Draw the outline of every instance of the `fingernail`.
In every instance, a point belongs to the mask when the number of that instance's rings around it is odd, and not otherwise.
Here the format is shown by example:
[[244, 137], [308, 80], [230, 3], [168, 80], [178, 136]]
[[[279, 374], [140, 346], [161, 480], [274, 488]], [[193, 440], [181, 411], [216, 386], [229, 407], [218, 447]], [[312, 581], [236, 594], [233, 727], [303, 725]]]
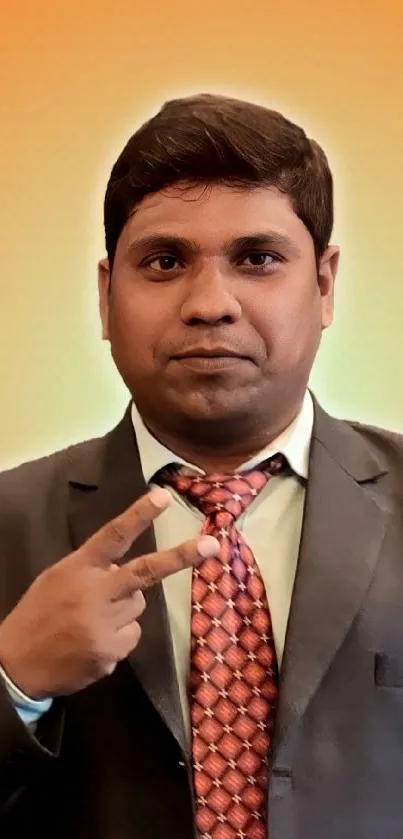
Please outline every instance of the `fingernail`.
[[203, 558], [207, 558], [215, 555], [219, 553], [220, 547], [218, 540], [212, 536], [205, 535], [198, 541], [197, 546], [197, 551]]
[[154, 505], [158, 508], [164, 509], [166, 507], [171, 503], [172, 497], [168, 489], [160, 487], [156, 487], [151, 490], [149, 495], [150, 499]]

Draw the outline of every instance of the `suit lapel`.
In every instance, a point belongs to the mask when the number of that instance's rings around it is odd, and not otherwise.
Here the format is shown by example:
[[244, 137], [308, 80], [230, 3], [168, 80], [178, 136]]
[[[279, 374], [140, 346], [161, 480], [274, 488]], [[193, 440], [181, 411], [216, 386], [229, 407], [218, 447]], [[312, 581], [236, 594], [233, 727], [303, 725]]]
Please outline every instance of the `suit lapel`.
[[359, 609], [372, 578], [385, 531], [388, 513], [376, 502], [373, 491], [377, 479], [387, 471], [374, 459], [373, 450], [349, 424], [329, 418], [315, 402], [315, 421], [310, 458], [310, 467], [299, 559], [288, 626], [282, 672], [274, 755], [274, 763], [287, 763], [289, 749], [292, 745], [292, 734], [342, 643]]
[[[77, 548], [94, 532], [125, 509], [148, 490], [141, 469], [139, 456], [131, 420], [129, 408], [122, 422], [105, 437], [80, 446], [79, 458], [74, 457], [74, 448], [69, 467], [69, 523], [73, 548]], [[160, 715], [178, 742], [183, 752], [187, 751], [187, 745], [175, 668], [172, 644], [164, 595], [160, 584], [145, 592], [147, 607], [141, 619], [142, 633], [141, 642], [129, 657], [129, 661], [139, 682]], [[133, 558], [156, 550], [154, 532], [151, 527], [136, 540], [127, 556]]]

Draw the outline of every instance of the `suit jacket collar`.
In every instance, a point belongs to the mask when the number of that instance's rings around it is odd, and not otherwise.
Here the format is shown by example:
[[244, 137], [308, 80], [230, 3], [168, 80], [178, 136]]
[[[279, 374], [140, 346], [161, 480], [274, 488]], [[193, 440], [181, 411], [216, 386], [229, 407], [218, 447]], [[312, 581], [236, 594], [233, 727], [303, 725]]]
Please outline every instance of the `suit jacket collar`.
[[326, 449], [331, 459], [337, 464], [352, 478], [360, 483], [372, 480], [382, 476], [388, 472], [388, 464], [381, 454], [375, 452], [368, 439], [363, 433], [363, 427], [357, 422], [349, 422], [331, 417], [323, 410], [313, 395], [314, 411], [315, 415], [311, 451], [310, 464], [312, 465], [316, 453], [315, 448], [321, 446]]
[[[372, 578], [387, 522], [383, 492], [377, 493], [377, 481], [388, 471], [385, 464], [357, 426], [329, 417], [314, 398], [315, 417], [310, 453], [309, 475], [299, 558], [286, 639], [273, 761], [283, 766], [291, 760], [293, 732], [352, 624]], [[73, 548], [79, 546], [97, 529], [124, 509], [147, 490], [141, 467], [129, 408], [117, 427], [104, 437], [72, 448], [68, 456], [68, 477], [70, 488], [69, 517]], [[182, 715], [170, 633], [162, 585], [146, 592], [147, 608], [142, 619], [143, 634], [141, 643], [129, 659], [137, 678], [185, 753], [188, 749]], [[129, 555], [133, 557], [156, 550], [154, 533], [151, 528], [136, 541]]]

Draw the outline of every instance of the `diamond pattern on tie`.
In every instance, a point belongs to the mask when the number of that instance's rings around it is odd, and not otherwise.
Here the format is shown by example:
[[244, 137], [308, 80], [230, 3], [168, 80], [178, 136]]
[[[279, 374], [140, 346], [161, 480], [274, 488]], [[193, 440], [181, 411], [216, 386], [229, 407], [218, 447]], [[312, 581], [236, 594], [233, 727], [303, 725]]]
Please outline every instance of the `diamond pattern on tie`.
[[205, 516], [202, 532], [218, 537], [220, 544], [220, 556], [206, 559], [193, 571], [192, 588], [190, 710], [192, 727], [192, 750], [197, 829], [200, 839], [267, 839], [268, 760], [270, 753], [278, 689], [278, 670], [269, 609], [263, 581], [251, 549], [234, 523], [266, 485], [270, 477], [284, 471], [286, 459], [280, 453], [255, 469], [235, 475], [220, 474], [196, 475], [184, 467], [170, 466], [159, 473], [158, 482], [172, 487]]

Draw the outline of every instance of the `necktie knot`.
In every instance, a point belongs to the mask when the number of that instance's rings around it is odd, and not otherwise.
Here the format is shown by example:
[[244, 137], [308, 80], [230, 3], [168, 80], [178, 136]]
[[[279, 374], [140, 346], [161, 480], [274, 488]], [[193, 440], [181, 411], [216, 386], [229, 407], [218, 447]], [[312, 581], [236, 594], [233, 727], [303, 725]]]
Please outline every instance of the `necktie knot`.
[[158, 483], [170, 486], [196, 508], [217, 527], [231, 527], [263, 489], [271, 477], [283, 471], [287, 463], [283, 455], [277, 454], [255, 468], [234, 474], [212, 473], [204, 475], [193, 473], [187, 467], [174, 464], [168, 466], [159, 473]]

